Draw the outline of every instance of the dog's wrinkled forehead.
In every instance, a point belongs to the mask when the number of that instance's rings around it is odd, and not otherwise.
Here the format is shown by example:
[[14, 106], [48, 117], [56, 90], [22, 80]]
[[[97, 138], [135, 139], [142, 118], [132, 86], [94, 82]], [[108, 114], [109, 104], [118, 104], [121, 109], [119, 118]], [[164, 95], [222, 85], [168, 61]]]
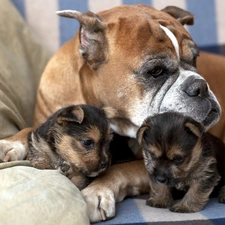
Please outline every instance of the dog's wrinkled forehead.
[[[110, 35], [110, 42], [114, 36], [115, 38], [114, 43], [120, 52], [130, 50], [130, 55], [132, 64], [137, 56], [137, 52], [140, 52], [139, 56], [143, 59], [144, 55], [156, 55], [165, 52], [165, 46], [167, 47], [166, 52], [170, 52], [178, 58], [176, 59], [189, 64], [193, 64], [193, 62], [198, 55], [198, 49], [196, 45], [189, 34], [183, 26], [177, 19], [165, 12], [149, 7], [141, 5], [136, 7], [128, 6], [124, 8], [116, 7], [114, 12], [108, 15], [108, 11], [99, 14], [108, 25], [108, 31]], [[134, 17], [139, 22], [134, 24]], [[124, 38], [131, 36], [133, 38]], [[112, 35], [114, 33], [117, 35]]]

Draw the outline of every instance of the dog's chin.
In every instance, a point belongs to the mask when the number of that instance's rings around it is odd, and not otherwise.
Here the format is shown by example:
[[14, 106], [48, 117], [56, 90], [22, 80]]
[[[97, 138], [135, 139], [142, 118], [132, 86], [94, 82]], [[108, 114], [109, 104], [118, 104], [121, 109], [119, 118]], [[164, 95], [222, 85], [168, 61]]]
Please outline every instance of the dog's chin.
[[93, 178], [98, 176], [101, 172], [99, 170], [98, 172], [94, 172], [86, 174], [87, 177]]
[[100, 174], [106, 170], [106, 168], [102, 169], [101, 169], [97, 171], [91, 172], [87, 172], [84, 174], [88, 177], [92, 178], [96, 177]]
[[204, 122], [202, 122], [206, 130], [207, 130], [213, 126], [213, 125], [217, 123], [220, 117], [221, 113], [222, 112], [218, 109], [212, 109], [207, 116], [203, 121]]

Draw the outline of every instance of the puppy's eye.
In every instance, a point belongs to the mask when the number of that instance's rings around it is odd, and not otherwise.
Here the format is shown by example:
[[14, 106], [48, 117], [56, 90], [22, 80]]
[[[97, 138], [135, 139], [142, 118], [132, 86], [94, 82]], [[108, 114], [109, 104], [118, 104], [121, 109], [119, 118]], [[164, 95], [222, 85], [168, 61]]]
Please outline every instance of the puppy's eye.
[[93, 140], [88, 139], [86, 140], [81, 140], [81, 144], [85, 147], [87, 148], [91, 148], [95, 145], [94, 144]]
[[173, 162], [176, 164], [178, 164], [182, 163], [184, 158], [181, 156], [176, 156], [173, 158]]
[[155, 154], [152, 152], [150, 152], [150, 155], [152, 159], [156, 159], [157, 158]]
[[156, 67], [153, 69], [148, 71], [148, 75], [151, 75], [152, 77], [156, 77], [160, 76], [163, 72], [163, 69], [160, 67]]

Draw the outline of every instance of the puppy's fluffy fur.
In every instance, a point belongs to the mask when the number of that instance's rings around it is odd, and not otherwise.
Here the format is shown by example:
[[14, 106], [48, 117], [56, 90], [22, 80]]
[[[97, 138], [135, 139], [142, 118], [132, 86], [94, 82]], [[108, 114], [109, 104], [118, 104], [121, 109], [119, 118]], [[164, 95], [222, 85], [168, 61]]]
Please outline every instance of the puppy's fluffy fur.
[[109, 144], [112, 138], [112, 134], [107, 119], [113, 116], [113, 110], [108, 108], [102, 109], [86, 105], [73, 105], [60, 109], [48, 118], [46, 122], [30, 133], [28, 138], [29, 152], [27, 158], [31, 163], [32, 166], [41, 169], [60, 169], [79, 189], [83, 189], [90, 181], [90, 178], [97, 176], [107, 168], [110, 163]]
[[[214, 188], [223, 186], [220, 190], [219, 195], [219, 201], [225, 204], [225, 189], [224, 185], [225, 181], [225, 145], [220, 140], [208, 133], [204, 133], [204, 129], [202, 125], [190, 118], [177, 113], [170, 112], [157, 115], [147, 118], [138, 131], [138, 140], [143, 148], [143, 154], [146, 168], [149, 174], [150, 186], [150, 197], [146, 204], [154, 207], [167, 208], [174, 212], [195, 212], [201, 210], [207, 202]], [[172, 194], [174, 189], [184, 191], [184, 196], [180, 200], [175, 201]]]

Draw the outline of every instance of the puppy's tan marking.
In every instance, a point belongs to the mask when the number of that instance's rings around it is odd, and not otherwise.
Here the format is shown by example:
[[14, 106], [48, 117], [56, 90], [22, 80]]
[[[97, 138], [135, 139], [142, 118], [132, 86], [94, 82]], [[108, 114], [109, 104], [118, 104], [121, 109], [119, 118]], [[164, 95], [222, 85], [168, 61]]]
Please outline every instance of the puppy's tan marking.
[[152, 154], [154, 158], [160, 158], [162, 156], [162, 152], [155, 146], [151, 146], [150, 150], [151, 148], [150, 152], [149, 150], [150, 154]]

